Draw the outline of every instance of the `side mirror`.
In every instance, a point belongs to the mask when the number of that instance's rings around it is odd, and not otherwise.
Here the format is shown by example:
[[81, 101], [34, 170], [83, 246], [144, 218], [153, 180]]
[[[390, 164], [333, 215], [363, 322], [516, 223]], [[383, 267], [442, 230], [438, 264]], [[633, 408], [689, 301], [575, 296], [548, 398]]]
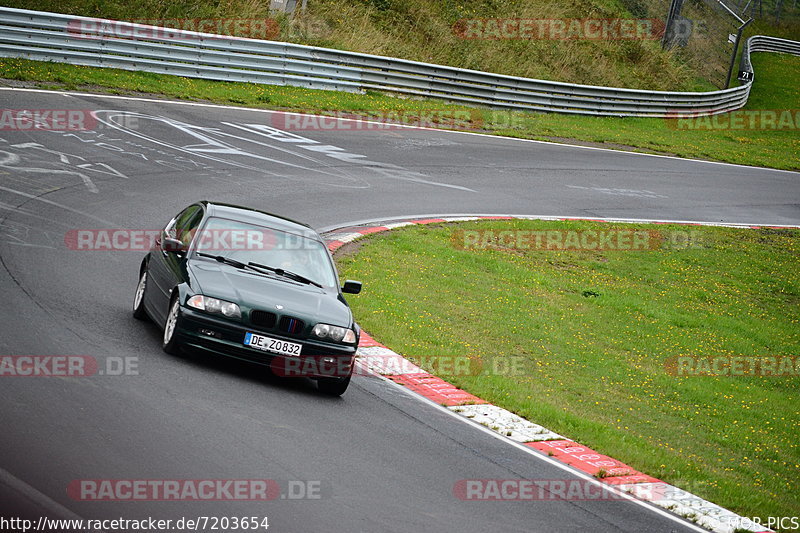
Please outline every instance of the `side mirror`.
[[177, 239], [166, 237], [162, 239], [161, 247], [164, 252], [178, 253], [182, 253], [186, 251], [186, 248], [183, 242]]
[[360, 281], [346, 280], [344, 284], [340, 290], [344, 293], [359, 294], [362, 289], [362, 284]]

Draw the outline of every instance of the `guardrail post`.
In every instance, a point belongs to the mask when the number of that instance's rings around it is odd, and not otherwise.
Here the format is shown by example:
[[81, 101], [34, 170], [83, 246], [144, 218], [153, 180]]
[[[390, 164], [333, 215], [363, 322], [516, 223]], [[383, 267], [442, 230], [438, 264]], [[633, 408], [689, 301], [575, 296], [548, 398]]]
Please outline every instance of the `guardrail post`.
[[743, 31], [753, 20], [752, 17], [738, 28], [728, 72], [726, 79], [726, 83], [725, 87], [726, 89], [730, 87], [731, 78], [738, 50], [739, 45]]
[[664, 35], [662, 39], [662, 49], [666, 50], [672, 48], [675, 42], [674, 27], [676, 18], [680, 15], [684, 0], [671, 0], [671, 2], [664, 31]]

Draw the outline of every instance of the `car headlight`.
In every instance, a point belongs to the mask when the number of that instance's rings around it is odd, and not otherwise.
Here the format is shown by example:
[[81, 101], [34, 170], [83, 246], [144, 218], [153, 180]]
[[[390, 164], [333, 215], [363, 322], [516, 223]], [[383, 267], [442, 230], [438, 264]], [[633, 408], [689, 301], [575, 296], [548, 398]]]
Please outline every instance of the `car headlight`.
[[239, 306], [235, 303], [208, 297], [201, 295], [194, 295], [187, 302], [187, 306], [210, 313], [221, 314], [229, 318], [241, 318], [241, 314]]
[[355, 342], [356, 338], [354, 331], [346, 328], [320, 323], [315, 326], [312, 331], [313, 335], [321, 339], [328, 339], [337, 342], [349, 343], [351, 344]]

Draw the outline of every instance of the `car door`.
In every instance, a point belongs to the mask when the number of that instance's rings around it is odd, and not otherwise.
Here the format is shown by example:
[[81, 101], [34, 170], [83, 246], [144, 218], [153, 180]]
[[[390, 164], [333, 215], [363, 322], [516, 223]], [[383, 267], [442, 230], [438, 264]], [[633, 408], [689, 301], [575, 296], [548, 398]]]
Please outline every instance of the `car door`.
[[[185, 280], [185, 270], [184, 263], [192, 238], [204, 215], [204, 211], [201, 205], [192, 205], [185, 209], [170, 221], [163, 231], [152, 250], [148, 270], [148, 279], [152, 281], [152, 289], [149, 293], [149, 300], [144, 301], [153, 314], [156, 322], [160, 323], [165, 320], [173, 288]], [[184, 251], [171, 252], [164, 249], [163, 240], [166, 237], [182, 241]]]

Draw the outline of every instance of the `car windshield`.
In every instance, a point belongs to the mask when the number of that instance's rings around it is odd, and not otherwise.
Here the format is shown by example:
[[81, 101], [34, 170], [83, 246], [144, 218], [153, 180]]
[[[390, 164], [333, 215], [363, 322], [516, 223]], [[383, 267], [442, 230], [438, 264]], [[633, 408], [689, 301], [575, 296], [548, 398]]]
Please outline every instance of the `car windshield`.
[[197, 243], [195, 251], [216, 256], [220, 256], [246, 264], [254, 263], [294, 273], [329, 288], [337, 286], [337, 279], [324, 244], [315, 239], [271, 228], [213, 216], [194, 237]]

